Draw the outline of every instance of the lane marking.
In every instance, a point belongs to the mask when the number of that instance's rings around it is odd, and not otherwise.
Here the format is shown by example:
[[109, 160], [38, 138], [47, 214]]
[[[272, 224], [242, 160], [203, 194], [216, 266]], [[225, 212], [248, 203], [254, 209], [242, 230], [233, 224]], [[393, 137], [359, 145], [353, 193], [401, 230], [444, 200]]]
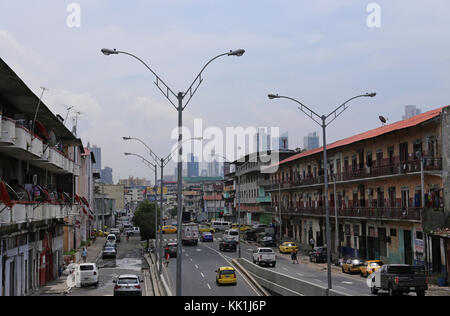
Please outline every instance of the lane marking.
[[204, 275], [201, 271], [201, 275], [204, 279], [206, 277]]
[[213, 289], [211, 287], [208, 282], [207, 285], [210, 291], [211, 290]]
[[199, 269], [198, 265], [196, 263], [195, 265], [196, 269]]
[[341, 288], [339, 289], [348, 290], [345, 288], [340, 286], [336, 286], [336, 288]]
[[324, 282], [318, 279], [314, 279], [314, 280], [319, 282], [324, 283]]
[[305, 276], [303, 274], [299, 273], [297, 273], [297, 275], [301, 276]]

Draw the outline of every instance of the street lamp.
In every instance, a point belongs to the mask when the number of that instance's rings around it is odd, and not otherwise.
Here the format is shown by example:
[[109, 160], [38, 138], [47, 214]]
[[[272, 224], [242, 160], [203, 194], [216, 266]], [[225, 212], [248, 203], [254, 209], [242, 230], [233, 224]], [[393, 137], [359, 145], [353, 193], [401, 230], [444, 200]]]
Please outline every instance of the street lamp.
[[[128, 137], [123, 137], [123, 141], [135, 140], [139, 142], [145, 146], [148, 150], [150, 156], [154, 159], [155, 163], [155, 169], [157, 164], [160, 168], [161, 172], [161, 180], [160, 203], [160, 221], [162, 224], [163, 202], [163, 190], [164, 188], [163, 183], [164, 167], [172, 160], [174, 156], [176, 151], [180, 145], [171, 152], [167, 157], [163, 158], [159, 158], [145, 142], [138, 138]], [[159, 272], [161, 275], [162, 263], [162, 258], [163, 254], [162, 249], [162, 229], [161, 227], [159, 234], [160, 251], [159, 256]], [[196, 138], [191, 138], [184, 141], [180, 144], [182, 145], [183, 143], [195, 140], [199, 141], [203, 140], [203, 137]], [[155, 187], [156, 185], [156, 179], [155, 177]], [[155, 201], [156, 199], [156, 192], [155, 194]], [[178, 240], [182, 240], [179, 237]], [[181, 230], [180, 228], [176, 231]], [[180, 227], [182, 226], [177, 226]]]
[[[203, 81], [202, 74], [205, 69], [211, 62], [220, 57], [225, 56], [242, 56], [245, 52], [245, 50], [241, 49], [218, 55], [210, 60], [202, 69], [189, 87], [185, 92], [174, 93], [166, 83], [142, 60], [138, 57], [127, 52], [114, 50], [104, 48], [100, 51], [107, 56], [112, 55], [123, 54], [128, 55], [140, 61], [156, 78], [155, 84], [164, 95], [169, 102], [174, 106], [178, 113], [178, 126], [179, 136], [178, 140], [179, 144], [178, 165], [178, 190], [177, 194], [178, 200], [178, 227], [180, 228], [182, 223], [181, 219], [182, 215], [182, 206], [181, 202], [182, 188], [182, 148], [181, 143], [183, 138], [182, 131], [182, 113]], [[182, 296], [182, 281], [181, 277], [182, 267], [182, 249], [181, 245], [178, 245], [177, 250], [177, 267], [176, 290], [176, 296]], [[181, 240], [181, 230], [177, 230], [178, 240]], [[189, 98], [184, 102], [186, 96]]]
[[[124, 153], [125, 156], [135, 156], [141, 158], [143, 163], [149, 167], [153, 172], [154, 170], [155, 178], [155, 184], [154, 188], [156, 192], [157, 188], [157, 165], [150, 162], [146, 159], [140, 155], [132, 153]], [[158, 221], [157, 216], [157, 211], [156, 198], [155, 201], [155, 248], [155, 252], [156, 258], [160, 257], [161, 251], [159, 254], [158, 252], [158, 244], [156, 236], [157, 234]], [[160, 242], [159, 247], [161, 247], [162, 249], [162, 244], [160, 239]], [[155, 197], [156, 195], [157, 194], [155, 192]], [[162, 212], [162, 210], [159, 211]]]
[[[324, 190], [326, 213], [326, 227], [327, 249], [327, 262], [328, 284], [327, 295], [332, 288], [331, 269], [331, 243], [330, 224], [329, 213], [328, 190], [328, 174], [327, 170], [328, 166], [327, 158], [326, 137], [326, 127], [348, 108], [347, 103], [357, 98], [364, 97], [375, 97], [377, 93], [367, 93], [365, 94], [356, 96], [348, 100], [334, 110], [330, 114], [321, 116], [297, 100], [286, 96], [280, 96], [277, 94], [269, 94], [268, 98], [272, 100], [282, 98], [293, 101], [299, 104], [298, 109], [300, 110], [322, 127], [323, 133], [323, 150], [324, 172]], [[328, 122], [326, 122], [329, 117], [333, 118]]]

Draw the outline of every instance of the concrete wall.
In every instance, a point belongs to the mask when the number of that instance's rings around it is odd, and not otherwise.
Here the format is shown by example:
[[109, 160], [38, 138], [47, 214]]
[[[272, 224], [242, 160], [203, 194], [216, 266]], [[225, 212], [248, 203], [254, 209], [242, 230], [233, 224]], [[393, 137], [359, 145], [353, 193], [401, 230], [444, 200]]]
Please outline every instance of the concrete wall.
[[[242, 258], [237, 260], [247, 271], [251, 273], [258, 283], [271, 291], [284, 296], [326, 296], [326, 287], [322, 287], [318, 285], [305, 281], [293, 278], [289, 276], [274, 272], [260, 267], [245, 259]], [[344, 294], [334, 290], [329, 295], [336, 296], [347, 296]]]

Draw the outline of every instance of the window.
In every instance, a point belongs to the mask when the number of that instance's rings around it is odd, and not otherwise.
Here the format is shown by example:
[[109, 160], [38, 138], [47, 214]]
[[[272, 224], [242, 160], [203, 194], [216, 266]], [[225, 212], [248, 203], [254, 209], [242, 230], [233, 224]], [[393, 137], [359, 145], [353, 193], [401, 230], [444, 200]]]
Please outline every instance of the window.
[[423, 240], [423, 232], [421, 231], [417, 231], [416, 234], [416, 239]]
[[390, 231], [390, 236], [392, 237], [396, 237], [397, 235], [397, 230], [393, 228], [391, 228]]

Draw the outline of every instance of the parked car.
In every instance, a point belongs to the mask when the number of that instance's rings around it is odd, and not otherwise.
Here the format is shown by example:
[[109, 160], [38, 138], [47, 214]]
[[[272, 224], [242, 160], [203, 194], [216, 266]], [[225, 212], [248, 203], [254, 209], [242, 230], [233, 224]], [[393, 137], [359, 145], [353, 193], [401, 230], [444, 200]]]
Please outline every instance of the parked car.
[[363, 265], [363, 261], [357, 258], [350, 258], [345, 261], [342, 266], [342, 272], [344, 273], [348, 273], [352, 274], [355, 273], [360, 274], [361, 272], [361, 268]]
[[219, 250], [222, 251], [232, 251], [236, 252], [237, 250], [237, 242], [233, 239], [228, 238], [225, 238], [220, 242], [219, 246]]
[[265, 224], [254, 224], [251, 228], [255, 229], [258, 228], [266, 228], [269, 226]]
[[414, 266], [402, 264], [388, 264], [383, 266], [368, 277], [372, 294], [376, 294], [381, 290], [388, 291], [389, 296], [400, 295], [404, 293], [408, 294], [411, 292], [415, 292], [417, 296], [425, 296], [426, 292], [428, 289], [427, 279], [425, 273], [424, 266]]
[[133, 230], [134, 234], [140, 234], [140, 228], [138, 227], [133, 227]]
[[321, 263], [323, 263], [327, 262], [327, 247], [315, 247], [309, 254], [310, 262]]
[[201, 241], [204, 242], [213, 242], [213, 234], [209, 232], [203, 232], [201, 235]]
[[169, 253], [170, 258], [175, 257], [177, 257], [177, 243], [167, 243], [165, 247], [165, 254]]
[[116, 258], [117, 252], [115, 248], [113, 247], [105, 247], [103, 250], [102, 254], [102, 258], [106, 259], [107, 258]]
[[216, 284], [218, 285], [229, 284], [236, 285], [237, 281], [236, 272], [234, 268], [227, 266], [225, 267], [221, 267], [217, 270], [215, 271], [216, 273]]
[[112, 228], [110, 231], [110, 233], [115, 235], [116, 239], [116, 242], [119, 242], [117, 243], [121, 242], [121, 238], [120, 237], [121, 233], [119, 228]]
[[253, 263], [259, 265], [263, 264], [270, 265], [275, 268], [276, 262], [276, 255], [274, 251], [270, 248], [257, 248], [253, 253]]
[[257, 241], [257, 234], [263, 232], [265, 232], [265, 228], [263, 227], [259, 228], [257, 228], [249, 230], [244, 233], [244, 239], [250, 241]]
[[361, 267], [360, 272], [361, 276], [363, 277], [367, 277], [371, 274], [380, 269], [383, 264], [384, 263], [380, 260], [368, 260], [370, 261], [365, 261]]
[[272, 238], [274, 237], [268, 236], [266, 236], [262, 238], [260, 242], [260, 245], [264, 247], [276, 247], [276, 241]]
[[231, 228], [231, 223], [226, 221], [212, 221], [211, 224], [212, 228], [213, 228], [217, 231], [223, 230], [221, 231], [223, 231]]
[[[240, 230], [240, 231], [244, 232], [252, 229], [252, 227], [247, 225], [241, 225]], [[239, 225], [235, 223], [236, 224], [232, 224], [231, 228], [235, 230], [239, 230]]]
[[142, 296], [142, 292], [141, 283], [144, 281], [135, 275], [120, 275], [117, 280], [113, 280], [113, 283], [115, 283], [114, 290], [113, 294], [115, 295], [113, 296]]
[[106, 241], [103, 247], [103, 249], [110, 247], [112, 247], [117, 250], [117, 243], [113, 243]]
[[283, 242], [279, 247], [280, 254], [281, 253], [291, 253], [295, 250], [298, 251], [298, 246], [293, 242]]
[[107, 242], [114, 244], [116, 243], [117, 239], [116, 235], [112, 233], [110, 233], [107, 237], [107, 239], [106, 237]]
[[80, 285], [82, 286], [95, 284], [93, 285], [98, 286], [99, 282], [99, 276], [98, 269], [95, 263], [84, 263], [79, 265], [78, 269], [80, 278]]

